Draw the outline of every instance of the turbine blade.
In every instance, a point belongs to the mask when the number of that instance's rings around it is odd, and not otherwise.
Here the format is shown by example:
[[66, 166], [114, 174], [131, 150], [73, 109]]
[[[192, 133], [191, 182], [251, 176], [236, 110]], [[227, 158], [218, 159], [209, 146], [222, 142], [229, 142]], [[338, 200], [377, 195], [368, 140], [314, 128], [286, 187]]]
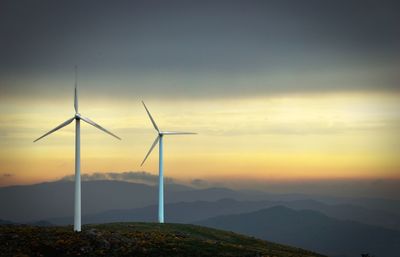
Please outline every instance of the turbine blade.
[[78, 112], [78, 96], [77, 81], [77, 65], [75, 65], [75, 83], [74, 98], [74, 107], [77, 114]]
[[122, 139], [99, 125], [93, 121], [86, 117], [80, 116], [80, 120], [81, 119], [87, 123], [97, 128], [114, 137], [120, 140]]
[[43, 135], [32, 142], [35, 142], [52, 133], [62, 128], [63, 127], [64, 127], [71, 123], [75, 118], [75, 117], [72, 118], [64, 122], [55, 128], [48, 132]]
[[190, 132], [186, 132], [170, 131], [163, 131], [162, 134], [165, 135], [185, 135], [194, 134], [198, 134], [196, 133]]
[[152, 151], [157, 144], [159, 140], [159, 136], [157, 136], [155, 140], [149, 150], [145, 157], [140, 166], [142, 166]]
[[144, 102], [142, 100], [142, 103], [152, 123], [154, 127], [157, 131], [157, 132], [161, 132], [160, 131], [151, 115]]

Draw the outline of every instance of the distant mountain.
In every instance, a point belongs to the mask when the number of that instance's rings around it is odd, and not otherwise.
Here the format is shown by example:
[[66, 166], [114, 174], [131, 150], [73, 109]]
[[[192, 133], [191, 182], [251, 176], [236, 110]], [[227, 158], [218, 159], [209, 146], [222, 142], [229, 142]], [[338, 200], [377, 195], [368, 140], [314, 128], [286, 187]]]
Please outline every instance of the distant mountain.
[[[70, 181], [57, 181], [32, 185], [20, 186], [12, 186], [0, 188], [0, 202], [8, 208], [0, 208], [0, 218], [17, 222], [29, 222], [33, 220], [45, 220], [49, 218], [62, 217], [73, 213], [74, 183]], [[144, 184], [108, 180], [100, 181], [86, 181], [82, 182], [82, 214], [86, 215], [114, 209], [128, 209], [144, 207], [157, 203], [158, 191], [157, 186], [152, 186]], [[184, 201], [195, 201], [199, 200], [210, 201], [214, 201], [223, 198], [241, 198], [242, 194], [233, 190], [222, 188], [196, 189], [177, 184], [165, 184], [165, 203]]]
[[389, 199], [379, 198], [369, 198], [363, 197], [359, 198], [349, 197], [341, 197], [321, 195], [316, 195], [311, 197], [308, 195], [299, 195], [295, 196], [291, 196], [291, 198], [295, 197], [299, 200], [310, 198], [324, 203], [331, 204], [347, 204], [361, 206], [369, 209], [380, 210], [395, 214], [400, 215], [400, 200]]
[[309, 251], [289, 246], [269, 242], [229, 232], [199, 226], [179, 224], [133, 223], [112, 223], [114, 224], [92, 225], [83, 226], [82, 233], [74, 233], [71, 226], [65, 227], [39, 227], [8, 225], [0, 226], [0, 248], [1, 256], [90, 256], [160, 256], [225, 257], [250, 257], [265, 256], [288, 257], [323, 257], [322, 255]]
[[[165, 187], [166, 219], [173, 222], [186, 223], [219, 215], [232, 214], [253, 211], [277, 205], [282, 205], [295, 209], [309, 209], [319, 211], [331, 217], [342, 219], [348, 219], [389, 228], [400, 229], [400, 214], [366, 208], [352, 204], [344, 203], [345, 198], [338, 198], [292, 194], [276, 195], [258, 191], [236, 190], [221, 188], [196, 189], [184, 185], [168, 183]], [[144, 221], [156, 221], [157, 186], [120, 181], [100, 180], [82, 182], [82, 206], [83, 222]], [[33, 185], [4, 187], [0, 189], [0, 201], [8, 208], [0, 208], [0, 219], [8, 220], [13, 222], [28, 223], [39, 220], [48, 220], [53, 223], [62, 224], [68, 224], [72, 223], [73, 205], [73, 196], [74, 184], [70, 181], [59, 181]], [[310, 199], [325, 200], [336, 204], [328, 204]]]
[[[168, 222], [179, 223], [188, 223], [220, 215], [235, 214], [259, 210], [265, 208], [280, 205], [299, 210], [306, 209], [316, 210], [330, 217], [346, 220], [352, 220], [374, 225], [400, 230], [400, 216], [393, 214], [380, 211], [370, 210], [365, 208], [352, 205], [330, 205], [311, 200], [287, 201], [289, 202], [279, 201], [239, 201], [232, 199], [222, 199], [214, 202], [206, 201], [200, 201], [171, 203], [165, 205], [165, 217]], [[143, 221], [148, 222], [157, 220], [157, 205], [153, 205], [141, 208], [113, 210], [83, 216], [82, 222], [86, 224], [95, 223], [104, 223], [126, 221]], [[63, 225], [68, 224], [72, 224], [73, 220], [72, 216], [62, 218], [57, 218], [49, 219], [50, 223]]]
[[[268, 201], [263, 202], [241, 201], [230, 199], [222, 199], [220, 200], [211, 202], [209, 201], [204, 201], [182, 202], [166, 204], [165, 207], [165, 218], [168, 223], [187, 223], [223, 214], [242, 213], [245, 211], [257, 210], [274, 204]], [[95, 214], [85, 215], [81, 218], [84, 224], [99, 223], [122, 222], [133, 221], [150, 222], [157, 221], [157, 215], [158, 205], [153, 205], [142, 208], [116, 210], [112, 210]], [[57, 218], [49, 219], [50, 223], [63, 225], [70, 224], [73, 220], [72, 216], [64, 218]]]
[[[51, 226], [54, 225], [48, 221], [40, 220], [38, 221], [37, 221], [26, 223], [22, 223], [25, 225], [38, 226], [42, 227]], [[11, 221], [5, 220], [1, 220], [0, 218], [0, 225], [22, 225], [17, 223]]]
[[335, 219], [318, 212], [310, 210], [295, 210], [282, 206], [277, 206], [248, 213], [220, 216], [197, 222], [197, 224], [237, 232], [275, 242], [297, 246], [326, 254], [330, 256], [358, 256], [362, 253], [368, 252], [373, 255], [379, 257], [398, 257], [400, 252], [400, 232], [393, 230], [381, 228], [352, 221], [347, 221]]
[[[32, 220], [42, 220], [51, 217], [61, 217], [67, 214], [73, 213], [74, 183], [67, 181], [60, 181], [24, 186], [13, 186], [0, 188], [0, 202], [6, 205], [8, 208], [0, 208], [0, 218], [20, 222], [28, 222]], [[117, 181], [88, 181], [82, 183], [82, 210], [83, 214], [99, 212], [111, 209], [117, 209], [130, 208], [144, 206], [156, 202], [157, 193], [154, 187], [149, 186], [142, 184], [135, 184]]]
[[0, 225], [11, 224], [15, 224], [13, 222], [6, 220], [4, 220], [0, 219]]
[[294, 209], [300, 210], [304, 209], [308, 209], [318, 211], [328, 216], [339, 219], [348, 220], [352, 220], [367, 224], [379, 226], [386, 228], [400, 230], [400, 214], [388, 212], [388, 211], [377, 210], [364, 207], [353, 204], [346, 203], [332, 204], [328, 204], [313, 200], [309, 199], [302, 200], [283, 202], [285, 201], [278, 202], [274, 205], [282, 205]]
[[398, 200], [389, 199], [375, 198], [353, 198], [347, 199], [343, 198], [339, 200], [339, 202], [344, 203], [346, 203], [354, 205], [362, 206], [366, 208], [378, 210], [382, 210], [400, 215], [400, 201]]

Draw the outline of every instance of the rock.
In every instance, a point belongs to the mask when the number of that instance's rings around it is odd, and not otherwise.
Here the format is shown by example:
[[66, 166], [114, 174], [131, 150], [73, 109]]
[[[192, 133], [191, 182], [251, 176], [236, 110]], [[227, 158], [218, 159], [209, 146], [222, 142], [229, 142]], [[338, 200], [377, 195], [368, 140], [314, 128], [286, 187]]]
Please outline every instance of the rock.
[[100, 242], [102, 243], [102, 247], [108, 249], [110, 248], [110, 243], [106, 240], [104, 239]]
[[175, 235], [175, 237], [180, 238], [186, 238], [189, 236], [186, 234], [181, 232], [177, 232], [173, 235]]
[[97, 230], [92, 228], [93, 229], [89, 229], [86, 233], [87, 235], [92, 236], [97, 236], [98, 235], [98, 231]]

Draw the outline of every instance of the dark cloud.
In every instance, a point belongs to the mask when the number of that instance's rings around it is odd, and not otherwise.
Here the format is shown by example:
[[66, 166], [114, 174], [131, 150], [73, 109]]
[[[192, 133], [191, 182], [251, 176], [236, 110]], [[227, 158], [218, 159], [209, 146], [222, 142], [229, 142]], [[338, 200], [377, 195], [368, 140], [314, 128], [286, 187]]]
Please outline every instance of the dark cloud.
[[13, 174], [9, 173], [2, 173], [4, 174], [0, 174], [0, 182], [4, 182], [8, 181], [12, 176], [13, 178]]
[[[395, 67], [399, 66], [400, 46], [400, 5], [398, 1], [348, 0], [328, 1], [307, 0], [303, 1], [289, 0], [246, 1], [242, 0], [224, 1], [143, 1], [43, 1], [39, 2], [18, 1], [2, 1], [0, 5], [0, 76], [53, 76], [68, 77], [75, 63], [79, 64], [87, 79], [94, 81], [107, 77], [114, 81], [113, 86], [118, 88], [124, 93], [144, 89], [139, 93], [148, 94], [169, 88], [165, 96], [181, 94], [188, 95], [233, 95], [254, 94], [285, 91], [355, 89], [373, 88], [384, 89], [397, 89], [399, 80]], [[362, 72], [369, 74], [358, 74], [356, 79], [333, 81], [330, 76], [313, 81], [318, 73], [343, 69], [350, 74]], [[283, 78], [292, 76], [292, 81], [267, 81], [259, 74], [269, 75], [282, 74]], [[309, 77], [305, 79], [298, 75], [308, 71]]]
[[[120, 173], [114, 172], [101, 173], [97, 172], [89, 174], [83, 174], [81, 177], [82, 181], [108, 180], [114, 180], [132, 182], [149, 184], [153, 185], [158, 184], [158, 175], [154, 175], [144, 171], [138, 171], [136, 172], [130, 171], [128, 172], [124, 172]], [[74, 175], [70, 175], [62, 178], [61, 180], [74, 181]], [[164, 179], [165, 183], [174, 183], [174, 179], [166, 177]]]
[[210, 186], [209, 182], [205, 180], [201, 179], [195, 179], [191, 181], [191, 185], [195, 186], [196, 187], [206, 187]]

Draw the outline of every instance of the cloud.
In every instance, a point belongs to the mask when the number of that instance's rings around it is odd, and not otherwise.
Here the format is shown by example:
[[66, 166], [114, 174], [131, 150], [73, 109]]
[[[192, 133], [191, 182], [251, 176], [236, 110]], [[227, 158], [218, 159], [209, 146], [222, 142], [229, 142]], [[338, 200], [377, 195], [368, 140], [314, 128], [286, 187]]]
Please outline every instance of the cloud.
[[[344, 90], [398, 90], [399, 77], [398, 73], [400, 36], [399, 29], [400, 18], [399, 14], [400, 4], [396, 1], [370, 1], [362, 4], [357, 0], [323, 2], [308, 0], [299, 2], [294, 0], [278, 1], [177, 1], [119, 1], [115, 3], [104, 1], [65, 1], [56, 4], [48, 0], [38, 5], [28, 1], [3, 1], [0, 19], [0, 32], [6, 40], [0, 41], [0, 77], [11, 78], [9, 83], [1, 82], [0, 89], [15, 94], [51, 92], [56, 94], [62, 86], [69, 87], [73, 64], [79, 64], [86, 87], [96, 88], [98, 94], [109, 89], [107, 93], [130, 97], [134, 95], [154, 96], [170, 98], [183, 97], [222, 97], [293, 92], [320, 92]], [[48, 85], [54, 85], [50, 77], [57, 81], [57, 87]]]
[[292, 122], [283, 122], [280, 124], [273, 124], [263, 127], [248, 129], [244, 126], [242, 130], [237, 128], [229, 129], [221, 129], [216, 131], [212, 131], [213, 134], [230, 136], [245, 135], [321, 135], [342, 134], [347, 132], [362, 131], [372, 131], [395, 128], [399, 127], [398, 122], [382, 121], [377, 121], [347, 122], [335, 122], [329, 123], [322, 121], [317, 122], [309, 121], [296, 121]]
[[[149, 173], [144, 171], [129, 171], [127, 172], [118, 173], [116, 172], [109, 172], [103, 173], [97, 172], [90, 174], [83, 174], [81, 178], [83, 182], [84, 181], [107, 180], [113, 180], [131, 182], [142, 183], [152, 185], [158, 184], [158, 176]], [[74, 181], [74, 175], [69, 175], [60, 179], [66, 181]], [[174, 183], [174, 179], [167, 177], [164, 178], [165, 183]]]
[[195, 186], [196, 187], [207, 187], [209, 186], [209, 182], [205, 180], [201, 179], [194, 179], [191, 181], [191, 185]]
[[375, 198], [396, 199], [400, 199], [400, 178], [386, 179], [317, 179], [307, 180], [309, 179], [293, 180], [282, 180], [260, 179], [230, 178], [224, 178], [222, 179], [195, 179], [191, 181], [191, 185], [201, 188], [218, 187], [223, 187], [241, 190], [249, 190], [262, 191], [271, 193], [282, 194], [293, 193], [315, 195], [326, 195], [344, 197], [366, 197]]
[[0, 174], [0, 182], [3, 183], [9, 181], [10, 178], [13, 177], [13, 174], [9, 173], [2, 173], [4, 174]]

